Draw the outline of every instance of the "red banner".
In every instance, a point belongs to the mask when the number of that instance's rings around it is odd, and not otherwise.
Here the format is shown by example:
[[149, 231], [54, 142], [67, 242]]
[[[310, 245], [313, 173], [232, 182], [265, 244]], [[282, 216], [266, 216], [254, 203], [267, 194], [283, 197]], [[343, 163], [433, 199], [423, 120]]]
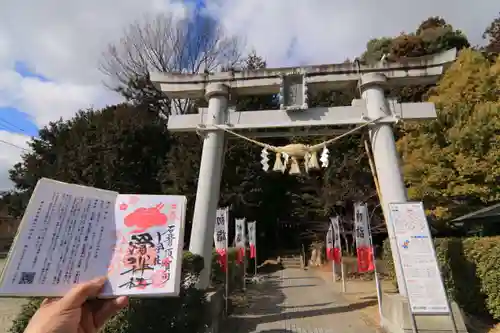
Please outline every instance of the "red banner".
[[340, 248], [334, 248], [333, 251], [333, 255], [332, 259], [336, 264], [340, 264], [342, 259], [341, 250]]
[[219, 265], [220, 265], [223, 272], [226, 272], [227, 268], [227, 264], [226, 249], [218, 249], [215, 251], [219, 254], [218, 255], [217, 261]]
[[329, 261], [333, 260], [334, 256], [334, 249], [332, 248], [326, 248], [326, 255], [327, 261]]
[[362, 273], [366, 272], [373, 271], [375, 268], [373, 260], [373, 249], [370, 245], [370, 247], [367, 247], [357, 248], [357, 255], [358, 273]]
[[256, 256], [256, 246], [252, 244], [250, 244], [250, 258], [255, 258]]
[[237, 263], [239, 264], [243, 263], [243, 262], [245, 255], [245, 248], [238, 248], [237, 251]]

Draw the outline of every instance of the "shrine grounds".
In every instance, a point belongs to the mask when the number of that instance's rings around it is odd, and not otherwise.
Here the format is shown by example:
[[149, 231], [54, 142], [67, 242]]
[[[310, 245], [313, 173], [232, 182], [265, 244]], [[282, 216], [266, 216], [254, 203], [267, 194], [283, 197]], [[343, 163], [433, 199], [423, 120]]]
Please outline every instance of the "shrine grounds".
[[[7, 332], [11, 326], [12, 322], [21, 310], [22, 305], [28, 301], [26, 299], [18, 298], [0, 298], [0, 332]], [[6, 259], [0, 257], [0, 272], [2, 271], [5, 264]]]

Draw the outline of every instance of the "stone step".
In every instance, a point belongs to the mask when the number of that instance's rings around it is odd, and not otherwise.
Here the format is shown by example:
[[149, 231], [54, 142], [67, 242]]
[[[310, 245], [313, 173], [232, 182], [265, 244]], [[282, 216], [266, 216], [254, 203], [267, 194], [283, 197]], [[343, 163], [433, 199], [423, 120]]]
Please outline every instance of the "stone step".
[[282, 259], [281, 262], [284, 263], [288, 263], [301, 262], [301, 259], [299, 258], [297, 259]]
[[302, 262], [300, 257], [283, 257], [285, 258], [281, 258], [281, 262], [284, 268], [301, 268], [302, 266]]
[[286, 268], [300, 268], [303, 266], [299, 263], [293, 263], [291, 264], [283, 264], [283, 267]]
[[284, 265], [292, 265], [296, 264], [300, 265], [301, 263], [301, 261], [299, 260], [293, 260], [288, 261], [282, 261], [281, 263]]

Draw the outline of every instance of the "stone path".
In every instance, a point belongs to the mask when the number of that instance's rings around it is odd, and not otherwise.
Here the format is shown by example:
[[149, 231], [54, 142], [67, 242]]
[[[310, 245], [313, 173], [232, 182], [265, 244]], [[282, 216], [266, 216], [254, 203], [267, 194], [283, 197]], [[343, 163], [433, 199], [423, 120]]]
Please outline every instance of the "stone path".
[[335, 293], [326, 285], [324, 280], [318, 277], [314, 273], [298, 269], [286, 269], [271, 274], [258, 284], [249, 287], [247, 291], [248, 306], [243, 309], [238, 309], [236, 313], [230, 317], [224, 325], [222, 331], [226, 333], [248, 333], [252, 332], [269, 333], [352, 333], [375, 333], [376, 329], [367, 325], [358, 314], [353, 312], [357, 308], [370, 305], [375, 301], [371, 300], [350, 306], [348, 302], [340, 295]]

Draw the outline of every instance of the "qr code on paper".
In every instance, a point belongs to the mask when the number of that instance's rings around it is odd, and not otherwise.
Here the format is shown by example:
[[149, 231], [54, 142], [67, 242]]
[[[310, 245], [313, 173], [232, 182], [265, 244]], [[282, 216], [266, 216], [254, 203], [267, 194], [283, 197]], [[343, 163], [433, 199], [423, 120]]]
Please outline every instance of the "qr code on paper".
[[22, 272], [21, 275], [19, 282], [19, 284], [33, 284], [35, 277], [36, 273], [34, 272]]

